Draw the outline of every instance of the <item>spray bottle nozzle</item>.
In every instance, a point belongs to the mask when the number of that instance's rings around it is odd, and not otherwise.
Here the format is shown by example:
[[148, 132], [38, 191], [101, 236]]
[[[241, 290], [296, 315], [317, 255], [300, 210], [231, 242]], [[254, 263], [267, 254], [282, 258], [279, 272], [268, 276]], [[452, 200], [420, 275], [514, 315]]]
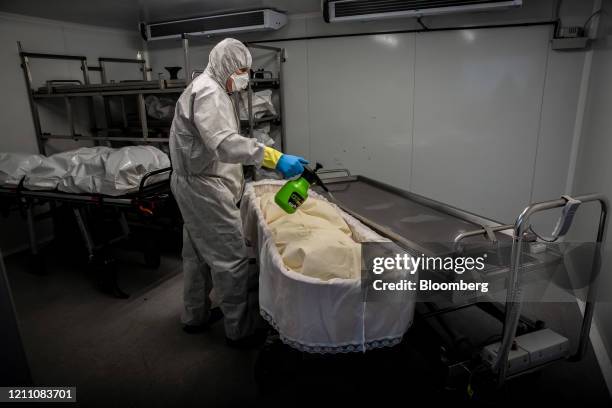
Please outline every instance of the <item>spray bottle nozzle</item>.
[[302, 175], [310, 185], [318, 184], [320, 186], [328, 193], [328, 190], [324, 183], [321, 180], [317, 174], [317, 170], [318, 171], [324, 167], [321, 164], [317, 162], [314, 170], [307, 166], [304, 166], [304, 171]]

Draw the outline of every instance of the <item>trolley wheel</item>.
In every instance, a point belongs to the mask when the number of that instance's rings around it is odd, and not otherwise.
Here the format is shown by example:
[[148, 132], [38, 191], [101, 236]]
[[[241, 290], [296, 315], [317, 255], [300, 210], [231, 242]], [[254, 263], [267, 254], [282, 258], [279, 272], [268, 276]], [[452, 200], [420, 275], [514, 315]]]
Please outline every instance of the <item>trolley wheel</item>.
[[115, 260], [113, 258], [106, 256], [102, 256], [100, 257], [95, 257], [91, 262], [91, 266], [93, 270], [96, 287], [102, 292], [120, 299], [127, 299], [130, 295], [125, 292], [119, 287], [117, 279], [117, 269]]

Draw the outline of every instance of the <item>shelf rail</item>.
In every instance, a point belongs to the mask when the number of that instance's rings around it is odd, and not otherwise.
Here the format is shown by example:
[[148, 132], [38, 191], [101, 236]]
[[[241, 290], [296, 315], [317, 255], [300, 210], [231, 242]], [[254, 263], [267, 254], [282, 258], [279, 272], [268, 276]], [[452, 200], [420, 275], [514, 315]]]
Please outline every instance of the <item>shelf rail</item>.
[[[107, 71], [108, 64], [136, 64], [140, 66], [143, 81], [147, 81], [147, 67], [145, 59], [139, 59], [104, 57], [98, 58], [99, 67], [89, 67], [87, 63], [87, 57], [82, 55], [72, 55], [26, 52], [18, 40], [17, 45], [23, 71], [37, 142], [39, 153], [45, 154], [46, 142], [50, 139], [93, 140], [97, 145], [101, 142], [123, 142], [158, 143], [167, 142], [169, 138], [159, 137], [149, 137], [150, 129], [147, 117], [145, 102], [145, 95], [159, 93], [177, 93], [183, 90], [179, 87], [168, 89], [160, 85], [159, 89], [148, 86], [135, 87], [129, 90], [120, 90], [110, 86]], [[124, 97], [128, 95], [135, 95], [137, 99], [137, 108], [140, 125], [141, 137], [119, 136], [109, 136], [108, 129], [103, 137], [99, 132], [105, 130], [97, 125], [93, 97], [102, 96], [104, 105], [104, 116], [107, 123], [111, 118], [108, 97], [120, 97], [124, 129], [126, 126]], [[82, 80], [52, 80], [46, 81], [46, 93], [36, 93], [33, 84], [32, 72], [30, 64], [32, 59], [58, 60], [79, 62], [83, 77]], [[48, 98], [60, 98], [64, 100], [68, 124], [67, 134], [54, 134], [43, 132], [41, 123], [41, 119], [37, 101]], [[77, 133], [75, 126], [75, 113], [73, 105], [73, 99], [79, 97], [86, 97], [88, 102], [92, 136]], [[54, 85], [71, 83], [84, 86], [83, 92], [55, 92]], [[96, 71], [100, 72], [101, 83], [100, 88], [86, 88], [92, 86], [89, 71]]]

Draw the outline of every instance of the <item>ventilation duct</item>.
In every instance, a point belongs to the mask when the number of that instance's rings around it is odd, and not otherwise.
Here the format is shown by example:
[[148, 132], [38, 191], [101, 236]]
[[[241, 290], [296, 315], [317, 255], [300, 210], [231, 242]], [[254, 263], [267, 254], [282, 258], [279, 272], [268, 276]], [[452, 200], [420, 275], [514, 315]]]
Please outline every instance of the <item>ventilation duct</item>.
[[478, 0], [325, 0], [324, 5], [324, 18], [326, 22], [359, 21], [364, 21], [404, 17], [417, 17], [433, 15], [492, 10], [522, 6], [522, 0]]
[[257, 10], [231, 13], [156, 23], [141, 23], [141, 29], [142, 35], [147, 41], [174, 38], [180, 38], [182, 34], [197, 35], [210, 35], [240, 33], [260, 31], [267, 31], [279, 29], [285, 25], [288, 17], [284, 14], [270, 9]]

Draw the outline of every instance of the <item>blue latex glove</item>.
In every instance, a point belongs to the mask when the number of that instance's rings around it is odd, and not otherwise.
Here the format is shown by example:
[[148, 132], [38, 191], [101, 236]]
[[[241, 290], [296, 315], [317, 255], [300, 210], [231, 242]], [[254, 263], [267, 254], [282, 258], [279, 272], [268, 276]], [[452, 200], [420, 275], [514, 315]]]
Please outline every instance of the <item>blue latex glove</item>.
[[290, 178], [300, 174], [304, 171], [304, 165], [309, 163], [307, 160], [301, 157], [285, 154], [283, 154], [279, 159], [276, 165], [276, 169], [282, 173], [285, 178]]

